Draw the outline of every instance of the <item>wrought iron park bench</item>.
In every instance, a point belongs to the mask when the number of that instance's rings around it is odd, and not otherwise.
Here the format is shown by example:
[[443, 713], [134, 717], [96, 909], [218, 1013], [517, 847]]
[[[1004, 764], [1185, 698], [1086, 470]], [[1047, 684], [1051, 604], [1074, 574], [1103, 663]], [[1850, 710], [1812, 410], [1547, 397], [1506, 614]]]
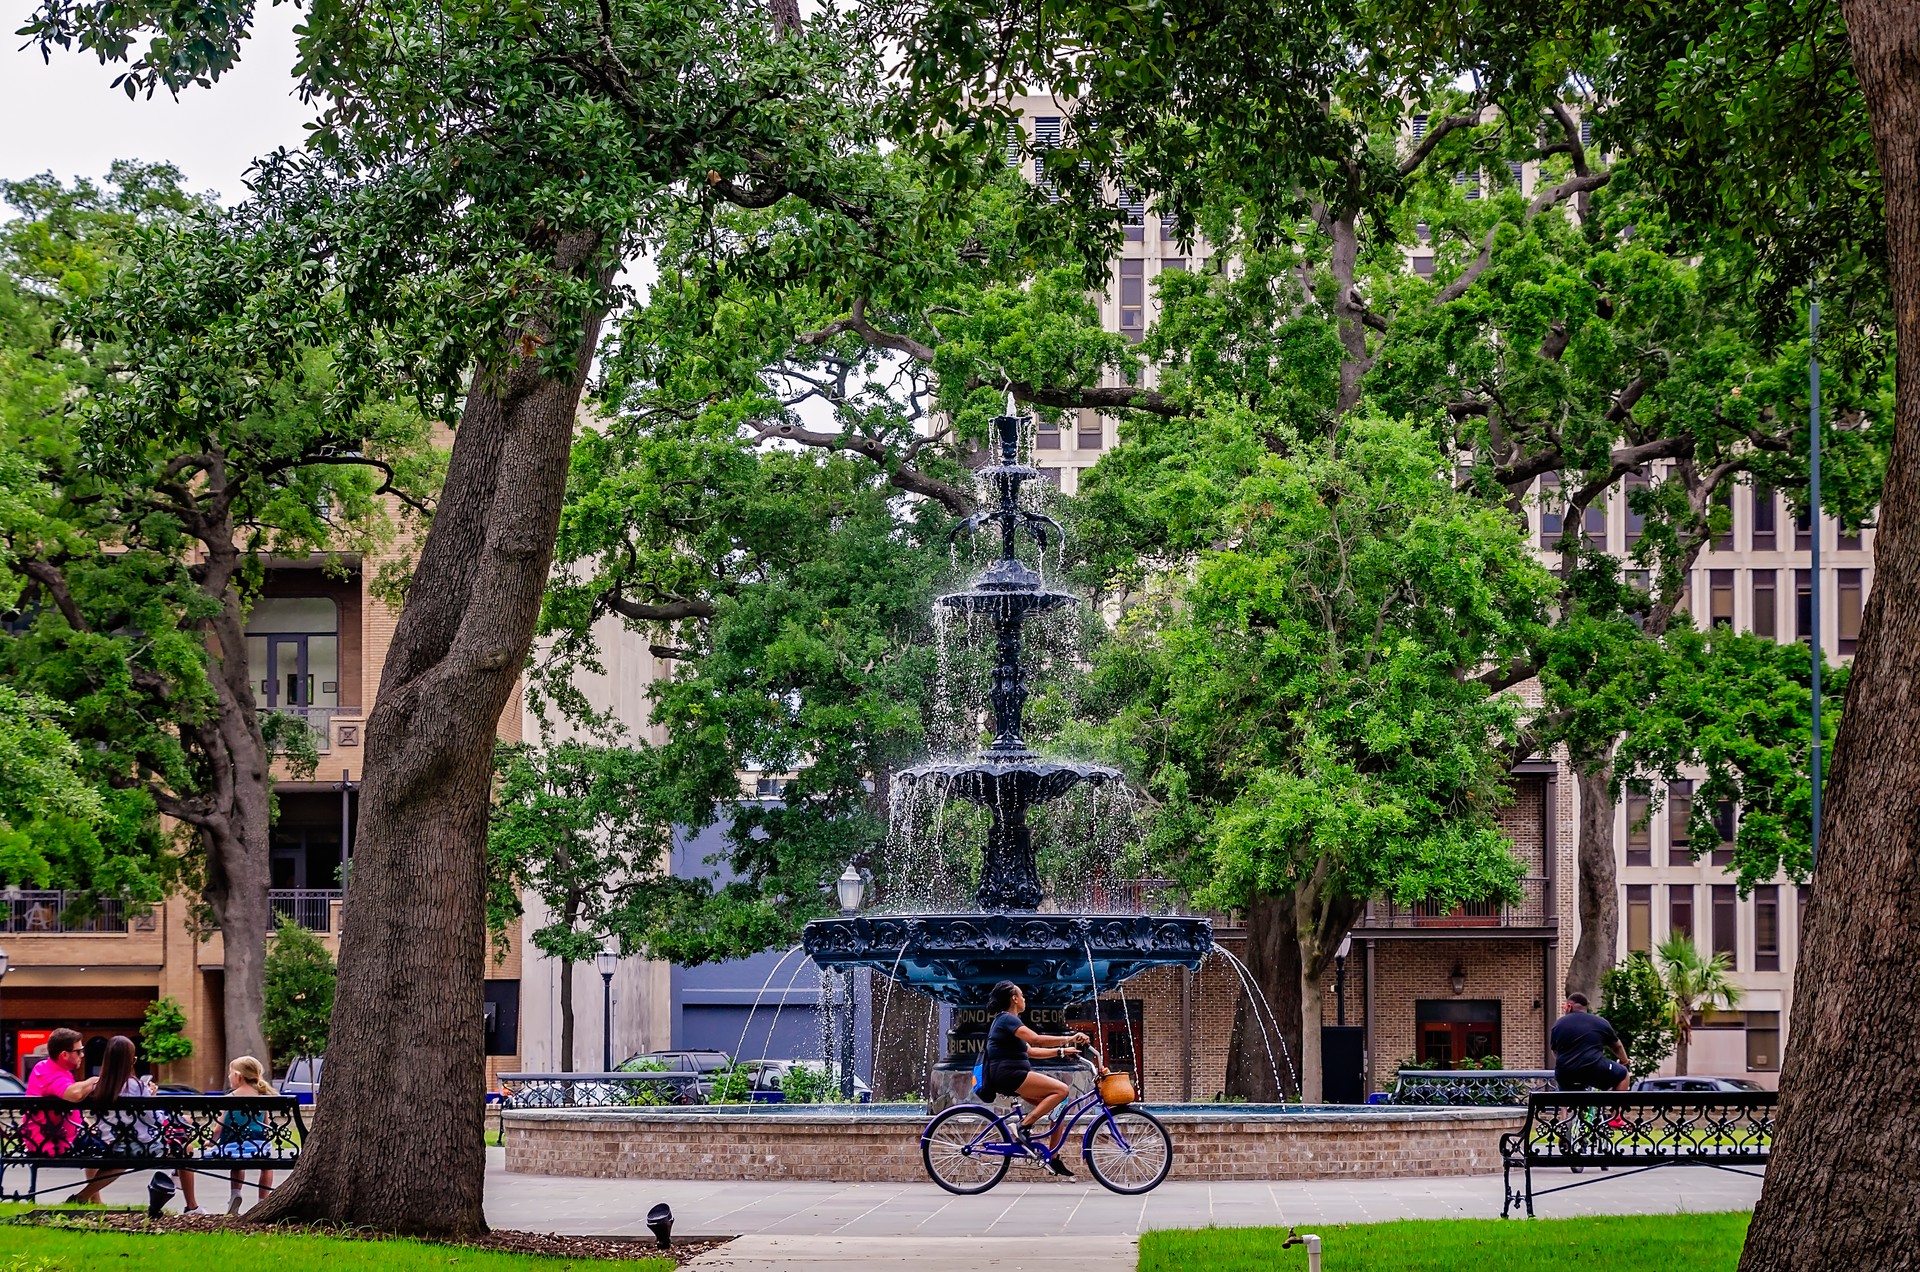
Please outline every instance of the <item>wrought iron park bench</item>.
[[[76, 1105], [51, 1097], [0, 1096], [0, 1200], [27, 1201], [72, 1183], [41, 1186], [38, 1175], [42, 1169], [183, 1170], [218, 1174], [237, 1169], [289, 1169], [296, 1164], [306, 1128], [297, 1099], [286, 1096], [164, 1096], [119, 1098], [107, 1110]], [[6, 1190], [6, 1171], [22, 1167], [27, 1170], [27, 1188]]]
[[[1764, 1166], [1769, 1158], [1778, 1093], [1536, 1091], [1527, 1097], [1527, 1115], [1520, 1131], [1501, 1136], [1504, 1192], [1502, 1218], [1523, 1202], [1528, 1217], [1534, 1217], [1534, 1198], [1600, 1181], [1597, 1177], [1535, 1190], [1532, 1172], [1535, 1168], [1601, 1169], [1628, 1168], [1617, 1178], [1669, 1166], [1706, 1166], [1754, 1176], [1758, 1172], [1740, 1168]], [[1514, 1170], [1521, 1170], [1525, 1187], [1515, 1188]]]

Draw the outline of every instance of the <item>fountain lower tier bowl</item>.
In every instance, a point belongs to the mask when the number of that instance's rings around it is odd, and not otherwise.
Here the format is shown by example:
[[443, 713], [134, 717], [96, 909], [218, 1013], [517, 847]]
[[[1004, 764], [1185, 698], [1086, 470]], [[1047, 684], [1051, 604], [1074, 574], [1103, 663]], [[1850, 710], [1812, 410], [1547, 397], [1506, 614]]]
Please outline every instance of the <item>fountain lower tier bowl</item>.
[[1078, 784], [1103, 785], [1124, 783], [1124, 773], [1103, 765], [1065, 760], [1046, 760], [1028, 752], [987, 752], [966, 760], [923, 763], [898, 772], [895, 780], [905, 785], [922, 787], [943, 795], [991, 807], [1026, 807], [1058, 799]]
[[1155, 967], [1178, 965], [1195, 970], [1214, 945], [1210, 920], [1189, 916], [1066, 914], [1019, 912], [855, 916], [811, 921], [803, 931], [803, 950], [819, 965], [840, 970], [864, 967], [894, 978], [941, 1001], [962, 1006], [983, 1005], [993, 984], [1004, 979], [1018, 983], [1033, 1006], [1062, 1006], [1088, 998], [1094, 985], [1103, 991]]

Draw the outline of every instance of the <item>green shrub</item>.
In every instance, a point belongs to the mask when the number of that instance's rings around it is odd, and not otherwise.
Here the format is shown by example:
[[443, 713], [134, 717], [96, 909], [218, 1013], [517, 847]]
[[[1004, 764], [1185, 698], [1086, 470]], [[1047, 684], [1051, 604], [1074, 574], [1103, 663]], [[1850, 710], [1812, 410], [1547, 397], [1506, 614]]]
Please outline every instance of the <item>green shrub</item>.
[[1631, 1077], [1638, 1079], [1653, 1073], [1675, 1048], [1673, 1004], [1669, 991], [1649, 955], [1637, 951], [1601, 976], [1603, 1003], [1600, 1010], [1614, 1028], [1626, 1050]]
[[191, 1040], [183, 1036], [187, 1021], [182, 1005], [175, 999], [169, 996], [159, 998], [149, 1004], [146, 1010], [141, 1032], [141, 1049], [148, 1062], [158, 1065], [189, 1058], [193, 1054], [194, 1046]]
[[739, 1103], [748, 1101], [751, 1088], [751, 1075], [744, 1065], [735, 1063], [715, 1071], [711, 1076], [712, 1088], [708, 1103]]
[[780, 1080], [779, 1087], [786, 1103], [810, 1103], [831, 1102], [839, 1099], [840, 1094], [838, 1086], [824, 1065], [796, 1064]]
[[317, 1057], [326, 1050], [337, 976], [334, 960], [319, 939], [308, 930], [282, 917], [268, 949], [265, 965], [265, 991], [262, 1026], [276, 1058]]

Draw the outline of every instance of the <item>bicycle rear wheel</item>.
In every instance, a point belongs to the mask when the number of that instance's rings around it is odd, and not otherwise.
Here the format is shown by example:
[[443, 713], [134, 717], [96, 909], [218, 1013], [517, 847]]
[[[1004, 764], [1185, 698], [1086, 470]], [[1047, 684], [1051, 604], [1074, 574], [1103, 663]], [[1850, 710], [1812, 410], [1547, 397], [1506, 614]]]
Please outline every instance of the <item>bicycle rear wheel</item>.
[[1092, 1125], [1083, 1149], [1083, 1158], [1091, 1173], [1103, 1186], [1116, 1193], [1135, 1195], [1153, 1190], [1168, 1176], [1174, 1155], [1169, 1133], [1154, 1116], [1138, 1108], [1107, 1109]]
[[1009, 1169], [1010, 1156], [996, 1147], [1011, 1144], [1005, 1125], [982, 1106], [960, 1105], [943, 1111], [928, 1124], [922, 1135], [922, 1159], [929, 1176], [946, 1191], [962, 1195], [984, 1193], [1002, 1180]]

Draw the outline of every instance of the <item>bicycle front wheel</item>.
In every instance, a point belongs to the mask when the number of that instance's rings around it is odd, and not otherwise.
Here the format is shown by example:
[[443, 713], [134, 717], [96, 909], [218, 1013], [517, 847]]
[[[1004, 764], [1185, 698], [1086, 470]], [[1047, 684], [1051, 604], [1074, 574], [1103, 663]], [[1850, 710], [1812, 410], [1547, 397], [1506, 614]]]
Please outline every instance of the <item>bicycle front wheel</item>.
[[1168, 1176], [1173, 1158], [1173, 1147], [1167, 1130], [1154, 1116], [1138, 1108], [1109, 1109], [1092, 1126], [1082, 1153], [1089, 1171], [1105, 1187], [1119, 1194], [1138, 1195], [1154, 1189]]
[[1003, 1179], [1009, 1169], [1010, 1157], [1001, 1147], [1012, 1144], [1004, 1124], [983, 1107], [962, 1105], [944, 1110], [929, 1123], [922, 1136], [923, 1163], [931, 1179], [949, 1192], [965, 1195], [984, 1193]]

